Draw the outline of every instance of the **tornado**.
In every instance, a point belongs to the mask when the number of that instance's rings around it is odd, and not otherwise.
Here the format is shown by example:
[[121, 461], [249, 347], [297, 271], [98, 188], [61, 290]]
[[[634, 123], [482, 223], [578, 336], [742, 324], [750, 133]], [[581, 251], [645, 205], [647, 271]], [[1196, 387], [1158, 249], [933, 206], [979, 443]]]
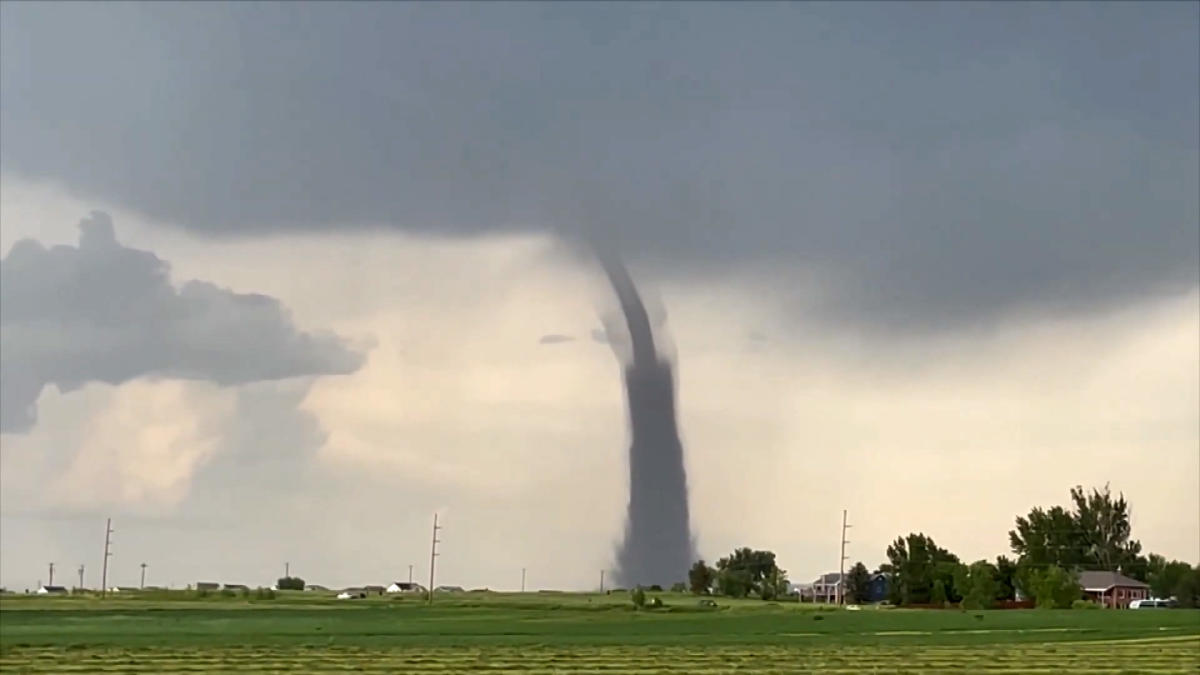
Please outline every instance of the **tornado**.
[[665, 587], [686, 579], [688, 569], [695, 558], [690, 526], [686, 475], [682, 445], [678, 432], [675, 404], [675, 382], [671, 364], [657, 353], [651, 323], [643, 302], [627, 270], [615, 253], [597, 247], [596, 254], [615, 292], [627, 325], [632, 348], [632, 361], [625, 366], [624, 377], [631, 440], [629, 451], [629, 498], [623, 540], [617, 552], [616, 583], [626, 587], [658, 585]]

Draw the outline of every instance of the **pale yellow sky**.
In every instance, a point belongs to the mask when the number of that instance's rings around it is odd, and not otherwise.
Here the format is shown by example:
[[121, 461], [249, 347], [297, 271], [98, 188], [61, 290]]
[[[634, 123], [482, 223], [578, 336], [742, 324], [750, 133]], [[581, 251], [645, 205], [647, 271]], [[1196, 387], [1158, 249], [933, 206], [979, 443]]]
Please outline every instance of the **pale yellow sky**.
[[[534, 586], [589, 588], [610, 560], [624, 514], [626, 433], [618, 364], [609, 347], [590, 338], [611, 306], [597, 275], [548, 237], [431, 240], [381, 232], [229, 241], [201, 240], [117, 209], [109, 209], [123, 244], [150, 250], [171, 263], [174, 282], [195, 278], [279, 298], [304, 330], [333, 330], [370, 351], [365, 367], [350, 376], [315, 378], [300, 405], [326, 433], [311, 454], [299, 453], [320, 491], [306, 502], [304, 483], [262, 484], [219, 507], [266, 513], [284, 504], [304, 522], [266, 534], [254, 518], [227, 527], [217, 545], [186, 533], [216, 507], [192, 488], [199, 475], [232, 449], [224, 431], [241, 423], [236, 390], [199, 382], [135, 380], [115, 387], [94, 384], [64, 395], [48, 387], [39, 401], [40, 422], [30, 433], [3, 435], [1, 576], [8, 587], [31, 586], [48, 559], [92, 556], [92, 525], [114, 511], [154, 520], [172, 550], [164, 554], [151, 537], [129, 533], [137, 555], [156, 554], [159, 582], [189, 583], [197, 576], [271, 582], [276, 557], [307, 555], [310, 582], [349, 584], [426, 569], [429, 516], [440, 508], [447, 522], [441, 579], [464, 586], [513, 587], [525, 565]], [[1032, 506], [1066, 502], [1070, 486], [1111, 484], [1132, 502], [1134, 533], [1147, 550], [1196, 562], [1200, 557], [1200, 290], [1145, 300], [1102, 313], [1077, 317], [1011, 316], [991, 329], [916, 338], [865, 334], [830, 325], [795, 323], [772, 301], [770, 278], [726, 277], [684, 283], [635, 269], [664, 307], [678, 360], [680, 410], [698, 549], [711, 560], [742, 544], [775, 550], [794, 579], [806, 580], [837, 566], [840, 511], [848, 508], [853, 526], [848, 556], [875, 566], [895, 536], [921, 530], [967, 560], [1008, 553], [1007, 530]], [[0, 179], [0, 245], [28, 236], [50, 243], [74, 243], [78, 219], [98, 205], [6, 176]], [[540, 336], [570, 334], [574, 342], [540, 345]], [[296, 447], [261, 447], [256, 450], [287, 457]], [[814, 275], [811, 296], [821, 298], [820, 276]]]

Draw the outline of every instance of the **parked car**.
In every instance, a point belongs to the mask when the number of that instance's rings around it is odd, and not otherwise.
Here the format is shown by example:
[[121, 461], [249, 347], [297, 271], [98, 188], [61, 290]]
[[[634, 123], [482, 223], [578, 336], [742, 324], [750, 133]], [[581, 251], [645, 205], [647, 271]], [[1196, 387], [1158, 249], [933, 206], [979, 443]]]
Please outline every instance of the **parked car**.
[[1173, 608], [1178, 603], [1173, 599], [1168, 599], [1148, 598], [1150, 599], [1134, 600], [1129, 605], [1129, 609]]

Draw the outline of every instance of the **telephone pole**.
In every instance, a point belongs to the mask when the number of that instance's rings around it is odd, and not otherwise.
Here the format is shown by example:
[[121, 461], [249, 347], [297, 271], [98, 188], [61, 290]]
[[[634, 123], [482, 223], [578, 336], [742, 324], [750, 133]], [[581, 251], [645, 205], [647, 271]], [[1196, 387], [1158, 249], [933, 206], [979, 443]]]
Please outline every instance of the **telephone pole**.
[[55, 565], [52, 561], [49, 564], [49, 577], [48, 586], [54, 586], [54, 569]]
[[145, 579], [147, 564], [143, 562], [140, 565], [141, 568], [140, 589], [144, 589], [145, 585]]
[[289, 562], [285, 562], [285, 578], [290, 578], [290, 564]]
[[602, 594], [604, 593], [605, 575], [605, 571], [602, 569], [600, 572], [600, 593]]
[[79, 588], [82, 590], [84, 587], [84, 574], [85, 568], [84, 564], [80, 564], [78, 568], [79, 580]]
[[844, 603], [844, 589], [845, 585], [844, 574], [844, 567], [846, 559], [845, 550], [846, 544], [850, 543], [846, 538], [846, 530], [852, 526], [847, 523], [847, 511], [843, 509], [843, 515], [840, 547], [839, 570], [839, 575], [837, 587], [837, 604], [840, 605]]
[[435, 563], [437, 556], [437, 544], [440, 543], [438, 536], [439, 529], [443, 529], [438, 525], [438, 516], [436, 512], [434, 516], [431, 549], [430, 576], [430, 580], [428, 592], [428, 602], [431, 606], [433, 602], [435, 572]]
[[102, 569], [102, 580], [101, 593], [103, 598], [106, 594], [107, 590], [107, 567], [108, 559], [112, 554], [110, 550], [111, 536], [114, 532], [111, 527], [111, 517], [106, 520], [106, 531]]
[[526, 568], [522, 567], [521, 584], [521, 592], [524, 593], [526, 585]]
[[409, 563], [408, 568], [408, 583], [411, 585], [413, 577], [413, 565]]

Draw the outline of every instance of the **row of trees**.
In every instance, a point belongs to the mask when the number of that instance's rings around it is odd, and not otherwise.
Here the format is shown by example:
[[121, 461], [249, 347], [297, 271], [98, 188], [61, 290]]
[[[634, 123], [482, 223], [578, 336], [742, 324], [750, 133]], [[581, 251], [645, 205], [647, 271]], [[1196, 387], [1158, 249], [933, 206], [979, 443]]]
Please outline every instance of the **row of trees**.
[[[1088, 492], [1078, 486], [1070, 490], [1071, 506], [1037, 507], [1016, 520], [1015, 528], [1008, 533], [1013, 559], [1006, 556], [966, 563], [922, 532], [897, 538], [886, 550], [887, 562], [877, 569], [888, 578], [888, 602], [899, 605], [934, 605], [959, 604], [967, 608], [985, 608], [1016, 600], [1019, 592], [1041, 607], [1069, 607], [1082, 598], [1077, 574], [1084, 570], [1111, 570], [1148, 584], [1154, 598], [1175, 597], [1182, 607], [1200, 607], [1200, 566], [1154, 554], [1143, 556], [1140, 542], [1131, 538], [1130, 506], [1122, 494], [1114, 495], [1108, 486]], [[701, 559], [689, 569], [687, 586], [694, 594], [774, 599], [788, 595], [787, 572], [778, 567], [774, 552], [741, 547], [711, 566]], [[846, 576], [844, 592], [849, 603], [869, 602], [873, 575], [861, 561], [852, 566]]]
[[[1123, 495], [1114, 496], [1108, 486], [1088, 492], [1077, 486], [1070, 491], [1072, 507], [1033, 508], [1027, 516], [1016, 518], [1016, 527], [1008, 534], [1015, 561], [1002, 555], [993, 562], [982, 560], [967, 564], [923, 534], [910, 534], [897, 540], [886, 549], [888, 562], [879, 568], [889, 578], [889, 600], [895, 604], [918, 605], [961, 603], [965, 607], [986, 607], [1015, 598], [1018, 589], [1042, 607], [1068, 607], [1081, 597], [1076, 573], [1085, 570], [1111, 570], [1148, 584], [1154, 597], [1175, 597], [1181, 606], [1200, 606], [1200, 567], [1181, 561], [1169, 561], [1157, 554], [1143, 556], [1140, 542], [1131, 538], [1129, 506]], [[864, 599], [871, 576], [860, 562], [847, 575], [846, 595], [852, 602]]]

